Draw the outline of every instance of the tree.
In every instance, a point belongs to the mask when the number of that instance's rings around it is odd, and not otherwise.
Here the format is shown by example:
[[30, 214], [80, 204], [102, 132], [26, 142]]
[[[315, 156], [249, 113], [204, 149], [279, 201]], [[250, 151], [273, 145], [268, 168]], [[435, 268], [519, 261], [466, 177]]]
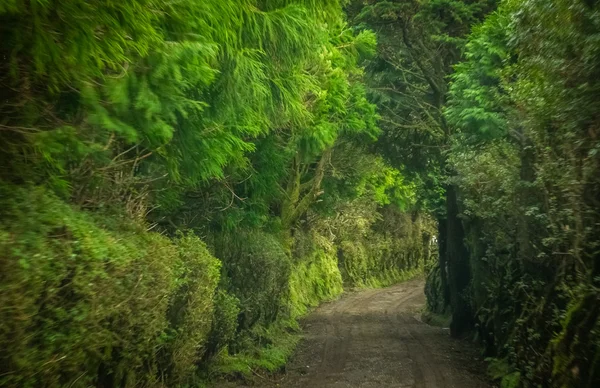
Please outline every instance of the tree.
[[489, 352], [498, 358], [492, 366], [505, 386], [594, 386], [598, 384], [596, 369], [598, 313], [596, 303], [591, 302], [597, 295], [596, 291], [598, 195], [596, 140], [595, 136], [597, 93], [597, 59], [595, 42], [597, 5], [585, 1], [571, 2], [557, 0], [550, 2], [535, 1], [527, 2], [505, 1], [469, 38], [465, 62], [458, 66], [451, 90], [447, 113], [449, 121], [458, 128], [450, 160], [458, 173], [456, 177], [464, 208], [463, 216], [467, 225], [473, 275], [471, 298]]
[[435, 214], [438, 220], [439, 264], [444, 305], [451, 306], [453, 318], [452, 333], [458, 335], [472, 325], [469, 301], [462, 297], [470, 281], [470, 270], [467, 260], [468, 254], [463, 244], [464, 234], [460, 219], [455, 186], [447, 179], [454, 174], [446, 163], [447, 154], [454, 129], [447, 122], [443, 112], [448, 92], [448, 77], [452, 72], [452, 67], [461, 57], [461, 51], [464, 39], [471, 26], [483, 17], [493, 7], [494, 1], [431, 1], [421, 2], [371, 1], [363, 3], [356, 1], [349, 8], [359, 28], [366, 26], [379, 34], [378, 57], [367, 67], [368, 83], [373, 100], [378, 104], [382, 118], [382, 135], [379, 142], [381, 151], [394, 165], [405, 167], [420, 185], [422, 206]]

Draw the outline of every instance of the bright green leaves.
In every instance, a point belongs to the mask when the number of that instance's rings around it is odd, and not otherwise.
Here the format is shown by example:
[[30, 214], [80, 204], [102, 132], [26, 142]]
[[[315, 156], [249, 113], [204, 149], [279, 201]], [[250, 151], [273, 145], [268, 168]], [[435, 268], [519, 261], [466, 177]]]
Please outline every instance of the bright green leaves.
[[488, 17], [483, 25], [474, 28], [466, 47], [465, 60], [455, 67], [456, 72], [452, 77], [449, 100], [446, 110], [446, 115], [449, 122], [472, 140], [483, 139], [490, 139], [505, 135], [508, 130], [507, 125], [507, 106], [510, 98], [507, 93], [511, 56], [508, 44], [510, 33], [510, 20], [505, 10], [499, 10]]
[[[287, 328], [300, 311], [342, 291], [337, 234], [347, 241], [372, 237], [374, 244], [356, 243], [370, 252], [368, 275], [382, 280], [354, 284], [387, 284], [423, 267], [421, 227], [406, 235], [413, 221], [404, 213], [415, 204], [415, 187], [370, 148], [379, 134], [377, 110], [364, 85], [364, 61], [373, 59], [377, 45], [376, 35], [367, 29], [356, 31], [345, 24], [344, 0], [210, 0], [32, 1], [8, 0], [0, 3], [0, 55], [7, 60], [0, 64], [0, 162], [8, 167], [0, 172], [8, 203], [0, 243], [12, 249], [3, 264], [11, 293], [2, 296], [10, 307], [2, 376], [9, 384], [90, 385], [198, 385], [191, 378], [206, 359], [244, 351], [271, 341], [273, 327]], [[382, 238], [380, 229], [394, 224], [394, 232]]]
[[[13, 112], [11, 103], [2, 107], [9, 125], [23, 125], [22, 114], [27, 113], [27, 125], [52, 129], [63, 126], [65, 121], [74, 127], [72, 142], [86, 144], [100, 154], [90, 158], [96, 161], [111, 160], [114, 146], [140, 146], [153, 153], [152, 162], [163, 166], [153, 170], [160, 174], [165, 170], [176, 183], [189, 187], [223, 176], [226, 166], [243, 168], [246, 164], [244, 154], [253, 149], [252, 140], [283, 128], [298, 134], [298, 128], [310, 128], [316, 153], [333, 144], [344, 109], [348, 83], [342, 69], [336, 70], [319, 54], [331, 44], [326, 22], [341, 24], [341, 10], [336, 2], [325, 4], [295, 1], [286, 2], [224, 1], [211, 0], [205, 2], [183, 1], [175, 7], [166, 1], [130, 1], [106, 4], [98, 2], [48, 2], [15, 5], [19, 12], [3, 14], [10, 27], [3, 52], [13, 59], [12, 79], [18, 89], [14, 105], [27, 104], [30, 108]], [[54, 105], [56, 97], [43, 91], [48, 86], [55, 94], [67, 91], [75, 96], [66, 105]], [[315, 109], [307, 103], [313, 94], [326, 96], [321, 107]], [[327, 62], [329, 67], [317, 74], [310, 70]], [[42, 155], [52, 152], [39, 149]], [[70, 169], [61, 169], [67, 176]]]
[[310, 68], [310, 72], [319, 88], [310, 93], [305, 104], [309, 109], [311, 117], [307, 124], [308, 128], [304, 128], [297, 135], [301, 152], [309, 158], [332, 146], [337, 138], [342, 135], [363, 134], [374, 139], [378, 133], [376, 119], [375, 106], [366, 99], [366, 92], [361, 82], [362, 78], [362, 70], [357, 64], [362, 53], [370, 54], [374, 50], [375, 38], [371, 32], [364, 32], [354, 36], [343, 24], [339, 32], [335, 30], [330, 32], [331, 39], [328, 45], [324, 46]]
[[406, 182], [400, 171], [385, 165], [383, 165], [376, 175], [369, 178], [372, 188], [374, 197], [377, 203], [381, 205], [393, 204], [399, 209], [405, 211], [410, 209], [416, 202], [415, 193], [415, 187], [414, 183]]

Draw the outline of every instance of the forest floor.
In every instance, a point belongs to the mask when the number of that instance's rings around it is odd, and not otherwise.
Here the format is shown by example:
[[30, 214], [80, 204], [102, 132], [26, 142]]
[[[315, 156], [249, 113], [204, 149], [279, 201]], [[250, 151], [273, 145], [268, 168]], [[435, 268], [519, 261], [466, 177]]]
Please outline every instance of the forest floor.
[[[372, 289], [348, 293], [339, 300], [320, 306], [302, 321], [304, 337], [286, 368], [286, 373], [257, 381], [254, 387], [329, 387], [333, 388], [352, 387], [369, 388], [374, 387], [405, 388], [491, 388], [485, 376], [485, 363], [479, 355], [477, 348], [468, 342], [451, 338], [447, 329], [427, 325], [420, 320], [425, 300], [423, 292], [423, 280], [418, 279], [382, 289]], [[230, 387], [243, 385], [225, 385]]]

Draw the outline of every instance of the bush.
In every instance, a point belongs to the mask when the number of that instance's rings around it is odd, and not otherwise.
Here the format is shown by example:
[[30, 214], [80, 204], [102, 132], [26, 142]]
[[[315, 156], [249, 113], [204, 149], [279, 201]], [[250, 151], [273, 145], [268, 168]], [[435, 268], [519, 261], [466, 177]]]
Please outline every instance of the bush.
[[167, 362], [164, 369], [168, 372], [169, 381], [170, 385], [184, 382], [191, 377], [196, 368], [198, 361], [207, 349], [206, 342], [213, 325], [213, 298], [219, 279], [220, 262], [209, 253], [204, 243], [197, 237], [192, 234], [182, 234], [175, 240], [180, 256], [180, 260], [177, 264], [176, 270], [177, 280], [177, 288], [172, 296], [168, 311], [169, 327], [166, 333], [170, 340], [165, 350]]
[[236, 235], [224, 235], [218, 240], [217, 255], [223, 261], [224, 271], [223, 287], [240, 300], [240, 313], [238, 319], [239, 331], [247, 331], [257, 324], [268, 324], [276, 320], [286, 299], [287, 293], [287, 285], [291, 264], [289, 256], [275, 236], [261, 232], [254, 232], [250, 233], [240, 233]]
[[317, 306], [320, 302], [333, 299], [343, 292], [342, 278], [338, 266], [335, 246], [326, 239], [315, 233], [306, 233], [295, 237], [300, 249], [296, 249], [295, 261], [289, 278], [290, 314], [293, 318], [306, 314], [308, 308]]
[[214, 355], [225, 349], [235, 338], [237, 330], [238, 324], [237, 320], [240, 312], [240, 302], [238, 298], [220, 289], [215, 296], [215, 305], [213, 322], [211, 332], [209, 336], [209, 355]]
[[[163, 377], [179, 382], [189, 373], [197, 357], [198, 346], [203, 343], [212, 315], [212, 294], [218, 278], [218, 261], [209, 255], [201, 241], [191, 236], [180, 236], [177, 245], [165, 237], [122, 219], [105, 215], [92, 215], [67, 205], [38, 187], [19, 188], [0, 184], [0, 247], [3, 253], [0, 259], [0, 304], [4, 313], [0, 329], [0, 364], [1, 385], [32, 387], [71, 385], [133, 386], [158, 384]], [[170, 360], [165, 370], [165, 359]]]
[[383, 287], [422, 275], [424, 271], [422, 253], [418, 247], [409, 245], [410, 241], [381, 238], [374, 236], [365, 242], [345, 241], [340, 244], [340, 260], [344, 265], [344, 281], [349, 285], [357, 287]]
[[371, 257], [367, 253], [363, 244], [359, 241], [343, 241], [340, 245], [340, 261], [342, 264], [344, 279], [348, 284], [359, 287], [363, 287], [367, 286], [370, 276]]

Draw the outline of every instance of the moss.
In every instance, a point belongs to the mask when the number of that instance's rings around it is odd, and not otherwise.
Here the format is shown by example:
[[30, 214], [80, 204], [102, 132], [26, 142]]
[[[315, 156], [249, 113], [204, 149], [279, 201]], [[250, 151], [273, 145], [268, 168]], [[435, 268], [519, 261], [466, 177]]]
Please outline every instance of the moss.
[[333, 247], [325, 245], [317, 248], [307, 257], [303, 257], [293, 266], [289, 282], [290, 308], [290, 314], [293, 319], [306, 314], [309, 308], [317, 306], [321, 302], [333, 299], [340, 295], [343, 291], [342, 278], [338, 267], [337, 258]]
[[211, 380], [220, 377], [234, 377], [249, 380], [264, 373], [275, 373], [283, 368], [294, 351], [300, 338], [299, 332], [291, 328], [297, 325], [291, 321], [282, 321], [268, 329], [261, 327], [256, 330], [261, 332], [256, 334], [262, 338], [263, 344], [255, 344], [244, 349], [243, 351], [233, 355], [225, 351], [219, 354], [211, 363], [208, 376]]
[[592, 386], [594, 381], [594, 364], [598, 362], [600, 338], [598, 331], [600, 327], [599, 319], [600, 308], [598, 304], [598, 293], [596, 288], [582, 285], [578, 288], [572, 303], [568, 308], [562, 323], [562, 330], [556, 334], [549, 346], [549, 352], [552, 356], [552, 376], [558, 387], [565, 387], [577, 385], [584, 386]]

